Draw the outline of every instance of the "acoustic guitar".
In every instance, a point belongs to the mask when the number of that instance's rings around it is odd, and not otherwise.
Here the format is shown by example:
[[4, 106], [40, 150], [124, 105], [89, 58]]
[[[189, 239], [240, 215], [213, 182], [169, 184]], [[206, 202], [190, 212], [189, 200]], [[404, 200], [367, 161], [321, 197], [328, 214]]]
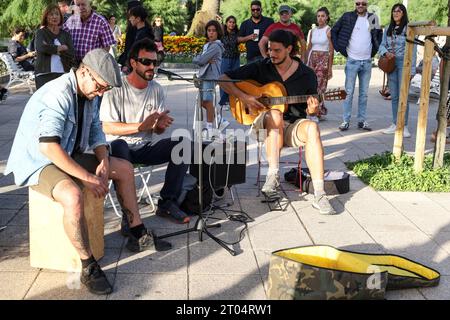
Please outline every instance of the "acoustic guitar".
[[229, 99], [231, 112], [236, 121], [245, 125], [251, 125], [256, 117], [262, 112], [272, 109], [276, 109], [286, 113], [289, 104], [306, 103], [309, 96], [315, 97], [320, 101], [329, 101], [342, 100], [346, 98], [346, 90], [336, 89], [330, 90], [322, 94], [291, 96], [287, 96], [287, 92], [284, 86], [279, 82], [272, 82], [265, 85], [262, 85], [255, 81], [249, 80], [235, 83], [239, 89], [248, 94], [259, 97], [257, 100], [263, 104], [266, 108], [262, 110], [252, 110], [239, 99], [234, 96], [230, 95]]

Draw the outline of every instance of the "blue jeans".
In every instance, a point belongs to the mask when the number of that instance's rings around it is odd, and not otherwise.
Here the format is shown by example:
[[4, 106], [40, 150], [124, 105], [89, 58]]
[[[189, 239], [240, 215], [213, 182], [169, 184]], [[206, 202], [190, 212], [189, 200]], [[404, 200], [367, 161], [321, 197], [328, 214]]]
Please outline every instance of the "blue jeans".
[[[225, 72], [234, 70], [240, 67], [240, 58], [238, 57], [236, 58], [224, 58], [222, 59], [221, 68], [221, 73], [224, 74]], [[220, 90], [220, 99], [219, 104], [222, 105], [228, 104], [229, 100], [229, 95], [221, 89]]]
[[112, 156], [128, 160], [129, 161], [134, 164], [157, 165], [168, 163], [163, 187], [160, 192], [161, 199], [158, 205], [163, 207], [168, 206], [170, 201], [176, 203], [177, 200], [182, 190], [183, 180], [188, 168], [188, 164], [183, 164], [175, 165], [171, 159], [171, 151], [180, 141], [173, 141], [169, 138], [158, 141], [154, 146], [149, 143], [144, 145], [138, 149], [132, 151], [124, 140], [118, 139], [111, 142], [111, 152]]
[[[397, 117], [399, 102], [400, 89], [401, 85], [402, 78], [403, 60], [405, 59], [400, 59], [396, 56], [395, 63], [396, 67], [392, 73], [388, 74], [388, 86], [391, 94], [392, 102], [392, 123], [395, 124], [397, 123]], [[409, 108], [409, 103], [407, 100], [407, 107], [405, 117], [405, 126], [409, 125], [408, 124]]]
[[371, 60], [355, 60], [348, 57], [345, 69], [346, 78], [345, 83], [345, 88], [347, 95], [343, 105], [343, 122], [350, 122], [352, 107], [353, 97], [357, 76], [359, 79], [359, 87], [358, 110], [358, 122], [362, 122], [366, 121], [366, 114], [369, 84], [371, 76], [372, 67]]

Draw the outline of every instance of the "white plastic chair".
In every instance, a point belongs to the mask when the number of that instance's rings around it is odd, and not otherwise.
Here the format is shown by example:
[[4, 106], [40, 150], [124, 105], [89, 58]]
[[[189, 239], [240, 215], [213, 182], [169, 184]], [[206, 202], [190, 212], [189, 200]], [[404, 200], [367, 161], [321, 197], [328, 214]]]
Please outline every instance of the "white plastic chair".
[[9, 76], [9, 81], [5, 88], [7, 89], [14, 83], [26, 83], [28, 86], [30, 94], [33, 94], [33, 90], [32, 86], [35, 78], [34, 71], [24, 71], [22, 67], [14, 61], [11, 55], [7, 52], [1, 52], [0, 55], [1, 60], [5, 63]]

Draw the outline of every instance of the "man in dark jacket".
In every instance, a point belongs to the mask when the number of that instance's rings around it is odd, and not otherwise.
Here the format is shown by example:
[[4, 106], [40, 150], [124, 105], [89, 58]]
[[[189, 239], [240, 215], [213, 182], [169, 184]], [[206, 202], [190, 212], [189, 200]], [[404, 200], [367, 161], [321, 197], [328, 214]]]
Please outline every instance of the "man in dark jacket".
[[353, 96], [357, 75], [359, 80], [358, 119], [358, 128], [364, 130], [370, 131], [371, 129], [366, 120], [366, 114], [368, 91], [372, 66], [371, 59], [377, 52], [382, 39], [382, 31], [379, 25], [378, 17], [374, 14], [367, 12], [368, 0], [355, 0], [356, 11], [346, 12], [337, 22], [331, 31], [331, 36], [334, 48], [347, 58], [345, 69], [346, 78], [345, 85], [347, 96], [343, 108], [343, 123], [338, 127], [342, 131], [348, 130], [351, 116]]

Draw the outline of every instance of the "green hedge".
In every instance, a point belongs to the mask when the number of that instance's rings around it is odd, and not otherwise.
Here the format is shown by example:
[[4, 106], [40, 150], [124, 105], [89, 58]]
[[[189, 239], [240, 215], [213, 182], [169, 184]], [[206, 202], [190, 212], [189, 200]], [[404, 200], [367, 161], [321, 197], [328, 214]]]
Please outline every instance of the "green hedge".
[[353, 170], [358, 177], [365, 183], [371, 186], [376, 190], [381, 191], [405, 191], [428, 192], [450, 192], [450, 153], [444, 154], [444, 167], [437, 169], [433, 169], [433, 155], [426, 155], [424, 163], [424, 170], [417, 175], [414, 171], [414, 157], [404, 154], [401, 157], [399, 161], [396, 161], [394, 155], [390, 152], [386, 152], [380, 155], [377, 154], [367, 159], [346, 163], [349, 169]]

